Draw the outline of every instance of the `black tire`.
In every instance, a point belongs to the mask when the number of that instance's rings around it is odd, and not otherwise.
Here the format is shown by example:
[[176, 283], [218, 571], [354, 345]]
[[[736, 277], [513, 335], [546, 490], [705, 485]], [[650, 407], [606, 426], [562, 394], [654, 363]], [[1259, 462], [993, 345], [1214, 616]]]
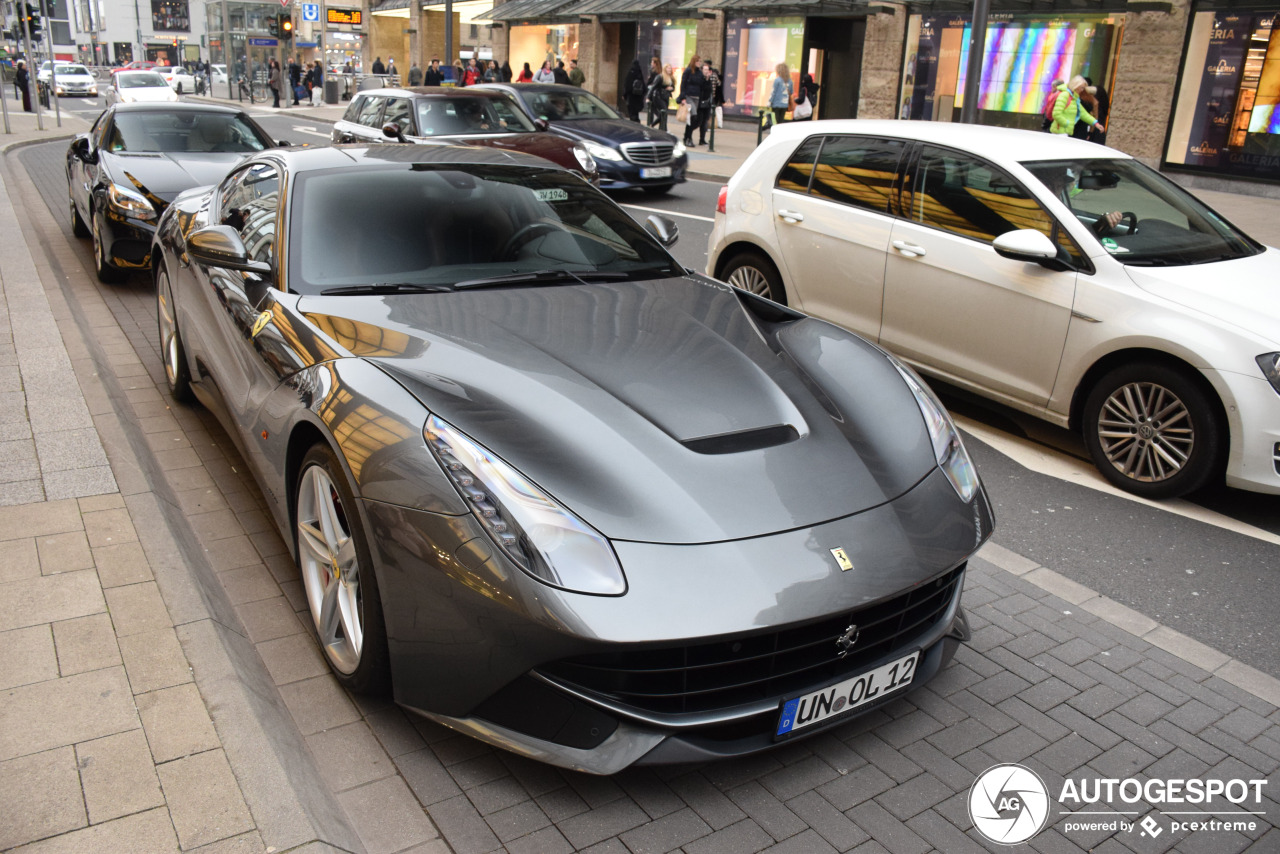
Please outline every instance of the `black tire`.
[[178, 82], [176, 88], [176, 93], [180, 96], [184, 94], [183, 89], [183, 84], [180, 82]]
[[768, 298], [783, 305], [787, 304], [786, 294], [778, 270], [770, 260], [757, 250], [744, 250], [735, 254], [723, 267], [719, 278], [728, 283]]
[[[294, 542], [297, 561], [314, 627], [320, 640], [321, 650], [338, 680], [351, 691], [369, 694], [385, 694], [390, 686], [390, 662], [381, 602], [371, 556], [355, 498], [337, 456], [327, 444], [320, 443], [313, 446], [303, 458], [294, 489]], [[331, 568], [343, 562], [341, 557], [317, 560], [317, 551], [309, 545], [321, 527], [313, 506], [327, 498], [334, 509], [334, 530], [351, 539], [354, 560], [334, 573]], [[350, 596], [345, 602], [355, 602], [350, 609], [357, 617], [362, 640], [358, 645], [351, 643], [351, 636], [342, 620], [330, 629], [321, 625], [321, 611], [329, 586], [335, 589], [335, 596]], [[314, 478], [319, 478], [326, 495], [319, 497]], [[309, 526], [308, 543], [303, 542], [303, 528]]]
[[83, 238], [91, 236], [91, 232], [76, 208], [74, 200], [69, 196], [70, 215], [73, 235], [78, 238]]
[[660, 196], [670, 193], [674, 186], [670, 184], [669, 185], [655, 186], [647, 186], [642, 188], [647, 195]]
[[1204, 486], [1222, 473], [1228, 437], [1216, 398], [1203, 380], [1184, 370], [1158, 363], [1140, 362], [1110, 370], [1093, 387], [1085, 402], [1082, 427], [1084, 439], [1096, 466], [1109, 481], [1124, 490], [1151, 499], [1177, 498]]
[[162, 265], [156, 276], [157, 310], [157, 325], [159, 348], [170, 392], [175, 401], [186, 403], [193, 399], [188, 362], [176, 319], [171, 284], [166, 271]]
[[101, 237], [101, 223], [99, 213], [95, 210], [91, 210], [91, 234], [94, 239], [93, 250], [96, 277], [101, 283], [114, 284], [123, 280], [125, 272], [114, 266], [105, 256], [107, 247]]

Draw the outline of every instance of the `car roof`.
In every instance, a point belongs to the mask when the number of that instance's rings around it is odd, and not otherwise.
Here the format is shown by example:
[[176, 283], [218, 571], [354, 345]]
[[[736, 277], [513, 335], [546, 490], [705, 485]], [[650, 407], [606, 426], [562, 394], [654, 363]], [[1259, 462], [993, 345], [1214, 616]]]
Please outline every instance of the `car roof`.
[[353, 168], [401, 163], [444, 165], [490, 164], [560, 172], [568, 171], [546, 159], [515, 151], [442, 140], [410, 145], [390, 144], [345, 144], [325, 146], [272, 149], [262, 154], [284, 161], [290, 172], [298, 173], [339, 168]]
[[239, 115], [242, 111], [238, 108], [220, 105], [183, 102], [137, 102], [116, 104], [114, 108], [117, 113], [146, 112], [161, 112], [171, 114], [177, 112], [228, 115]]
[[860, 120], [853, 119], [797, 122], [777, 125], [770, 133], [770, 140], [796, 140], [817, 133], [832, 133], [870, 135], [928, 142], [965, 150], [1003, 163], [1019, 163], [1028, 161], [1089, 158], [1131, 158], [1128, 154], [1093, 143], [1063, 135], [1017, 129], [971, 124], [916, 120]]
[[580, 87], [569, 84], [500, 82], [502, 83], [491, 83], [477, 84], [477, 88], [492, 87], [496, 88], [501, 87], [521, 92], [553, 92], [582, 93], [593, 94]]
[[492, 99], [504, 97], [503, 93], [498, 93], [492, 90], [483, 90], [478, 87], [423, 87], [403, 87], [372, 89], [361, 91], [356, 95], [375, 95], [382, 96], [442, 98], [471, 97]]

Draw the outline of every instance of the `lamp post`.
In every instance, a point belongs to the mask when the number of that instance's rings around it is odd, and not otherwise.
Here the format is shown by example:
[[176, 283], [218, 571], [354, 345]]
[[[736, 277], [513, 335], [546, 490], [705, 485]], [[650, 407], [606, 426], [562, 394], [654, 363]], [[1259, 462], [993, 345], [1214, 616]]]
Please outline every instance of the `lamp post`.
[[989, 7], [989, 0], [974, 0], [974, 6], [965, 81], [965, 94], [960, 119], [961, 123], [977, 123], [977, 105], [980, 94], [982, 68], [984, 63], [985, 37]]

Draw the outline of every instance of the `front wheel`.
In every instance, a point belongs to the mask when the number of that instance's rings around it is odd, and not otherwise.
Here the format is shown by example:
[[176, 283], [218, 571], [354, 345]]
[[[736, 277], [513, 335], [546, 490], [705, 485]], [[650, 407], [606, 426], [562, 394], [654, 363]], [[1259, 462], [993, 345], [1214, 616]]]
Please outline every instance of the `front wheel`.
[[368, 546], [352, 491], [337, 457], [328, 445], [316, 444], [305, 455], [297, 484], [295, 505], [296, 533], [295, 547], [308, 605], [322, 650], [340, 682], [352, 691], [371, 694], [385, 691], [390, 682], [389, 655], [378, 589]]
[[73, 235], [78, 238], [90, 237], [90, 230], [80, 215], [73, 198], [69, 197], [70, 215]]
[[96, 276], [100, 282], [108, 284], [119, 283], [123, 278], [123, 271], [113, 265], [107, 257], [107, 252], [105, 240], [102, 234], [102, 227], [101, 218], [96, 211], [92, 211], [90, 229], [93, 240], [93, 250]]
[[180, 402], [189, 402], [193, 397], [190, 382], [190, 375], [184, 348], [177, 324], [171, 284], [166, 270], [161, 268], [156, 280], [158, 337], [167, 380], [173, 398]]
[[1157, 363], [1140, 363], [1118, 367], [1102, 377], [1087, 396], [1084, 412], [1084, 439], [1096, 466], [1110, 482], [1129, 492], [1152, 499], [1174, 498], [1199, 489], [1220, 472], [1228, 438], [1210, 390], [1183, 371]]
[[734, 286], [743, 289], [785, 305], [787, 301], [780, 275], [771, 261], [761, 253], [754, 249], [737, 253], [724, 267], [720, 278]]

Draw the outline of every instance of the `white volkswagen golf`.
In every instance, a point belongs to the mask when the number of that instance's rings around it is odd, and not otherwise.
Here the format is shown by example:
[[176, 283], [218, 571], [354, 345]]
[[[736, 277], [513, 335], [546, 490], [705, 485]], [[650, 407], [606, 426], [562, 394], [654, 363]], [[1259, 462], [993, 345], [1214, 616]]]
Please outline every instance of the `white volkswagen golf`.
[[851, 120], [780, 124], [722, 189], [709, 247], [708, 274], [838, 323], [892, 350], [925, 373], [1082, 434], [1098, 469], [1117, 486], [1153, 499], [1178, 496], [1215, 481], [1246, 490], [1280, 494], [1280, 251], [1257, 243], [1168, 179], [1117, 150], [1049, 134], [949, 123]]

